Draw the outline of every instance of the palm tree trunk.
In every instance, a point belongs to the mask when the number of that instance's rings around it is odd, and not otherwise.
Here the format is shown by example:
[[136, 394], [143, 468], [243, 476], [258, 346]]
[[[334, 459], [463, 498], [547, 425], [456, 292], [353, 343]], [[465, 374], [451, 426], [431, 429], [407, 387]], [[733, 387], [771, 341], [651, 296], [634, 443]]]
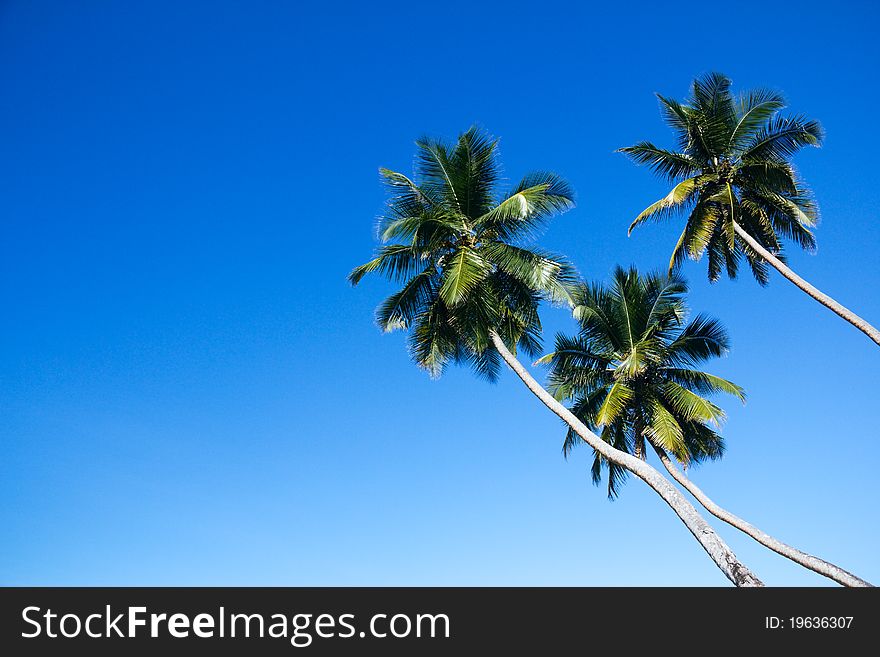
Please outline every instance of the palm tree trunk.
[[811, 555], [807, 554], [779, 541], [714, 503], [710, 498], [673, 464], [664, 450], [651, 442], [653, 447], [665, 468], [675, 480], [693, 496], [709, 513], [740, 530], [771, 550], [813, 571], [848, 587], [872, 587], [873, 585], [833, 564]]
[[492, 331], [490, 335], [492, 342], [507, 364], [539, 400], [566, 423], [586, 442], [609, 461], [627, 469], [654, 489], [678, 516], [727, 578], [737, 586], [746, 587], [760, 587], [764, 584], [741, 562], [681, 492], [653, 467], [629, 454], [613, 447], [597, 436], [562, 404], [555, 399], [537, 382], [507, 347], [497, 333]]
[[799, 276], [765, 248], [737, 223], [734, 220], [733, 225], [735, 231], [745, 242], [782, 275], [811, 297], [850, 323], [864, 333], [877, 344], [880, 345], [880, 331], [856, 314], [816, 288]]

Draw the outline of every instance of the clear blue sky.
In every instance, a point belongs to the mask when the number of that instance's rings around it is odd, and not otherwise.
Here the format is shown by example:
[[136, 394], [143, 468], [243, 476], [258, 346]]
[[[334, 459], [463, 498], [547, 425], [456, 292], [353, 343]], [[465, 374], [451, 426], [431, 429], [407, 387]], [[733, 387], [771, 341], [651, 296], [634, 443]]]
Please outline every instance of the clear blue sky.
[[[545, 246], [569, 254], [585, 278], [605, 279], [616, 263], [650, 269], [667, 262], [676, 227], [648, 227], [627, 239], [626, 226], [635, 213], [664, 193], [663, 184], [612, 151], [643, 138], [669, 144], [652, 92], [682, 97], [692, 77], [714, 69], [730, 74], [737, 88], [768, 85], [784, 91], [794, 109], [824, 122], [828, 143], [797, 158], [797, 165], [818, 196], [823, 214], [816, 257], [791, 251], [791, 264], [807, 278], [875, 322], [880, 321], [876, 144], [878, 9], [872, 3], [701, 5], [699, 13], [672, 11], [653, 2], [588, 8], [588, 3], [369, 3], [354, 7], [286, 2], [5, 2], [0, 4], [0, 301], [0, 584], [45, 585], [516, 585], [722, 585], [727, 582], [668, 508], [634, 479], [614, 504], [589, 483], [587, 449], [563, 461], [560, 424], [507, 373], [492, 387], [460, 369], [434, 382], [407, 360], [403, 335], [382, 336], [372, 323], [372, 309], [391, 288], [377, 279], [349, 288], [344, 275], [369, 256], [384, 198], [376, 168], [411, 169], [414, 139], [423, 134], [452, 137], [475, 122], [500, 137], [505, 170], [512, 179], [530, 169], [550, 168], [566, 176], [578, 192], [579, 207], [556, 221], [541, 240]], [[734, 349], [712, 368], [748, 388], [745, 408], [726, 401], [728, 455], [692, 474], [719, 502], [784, 540], [880, 583], [876, 418], [880, 352], [867, 338], [776, 276], [765, 290], [749, 279], [707, 285], [704, 264], [687, 264], [694, 308], [720, 317], [732, 333]], [[828, 583], [722, 528], [735, 550], [767, 583], [801, 585]], [[547, 332], [573, 327], [562, 310], [548, 309]]]

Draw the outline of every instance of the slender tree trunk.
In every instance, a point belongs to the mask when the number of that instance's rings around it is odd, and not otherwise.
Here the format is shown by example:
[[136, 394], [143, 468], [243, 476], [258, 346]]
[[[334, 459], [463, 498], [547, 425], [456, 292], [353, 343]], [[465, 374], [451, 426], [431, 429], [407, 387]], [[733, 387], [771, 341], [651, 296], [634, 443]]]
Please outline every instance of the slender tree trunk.
[[586, 442], [609, 461], [627, 469], [654, 489], [678, 516], [727, 578], [737, 586], [748, 587], [759, 587], [764, 585], [737, 557], [680, 491], [653, 467], [629, 454], [613, 447], [597, 436], [562, 404], [555, 399], [537, 382], [506, 346], [498, 334], [492, 331], [490, 335], [494, 345], [505, 361], [534, 395], [567, 424]]
[[812, 555], [807, 554], [781, 542], [719, 506], [715, 503], [683, 473], [674, 464], [663, 449], [651, 442], [653, 447], [665, 468], [675, 480], [693, 496], [709, 513], [740, 530], [771, 550], [813, 571], [848, 587], [869, 587], [873, 585], [841, 568]]
[[754, 250], [783, 276], [811, 297], [863, 332], [878, 345], [880, 345], [880, 331], [856, 314], [816, 288], [808, 282], [799, 276], [765, 248], [741, 227], [735, 220], [733, 226], [736, 233]]

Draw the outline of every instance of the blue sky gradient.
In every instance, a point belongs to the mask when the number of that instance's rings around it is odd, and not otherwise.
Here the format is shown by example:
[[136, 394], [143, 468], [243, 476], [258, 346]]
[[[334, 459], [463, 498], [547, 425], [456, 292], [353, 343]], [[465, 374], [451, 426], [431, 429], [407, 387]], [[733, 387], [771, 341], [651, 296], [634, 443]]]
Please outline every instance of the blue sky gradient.
[[[568, 178], [578, 192], [578, 207], [552, 223], [540, 243], [571, 256], [584, 278], [605, 280], [617, 263], [651, 269], [667, 263], [678, 225], [648, 226], [627, 239], [626, 226], [637, 212], [664, 193], [664, 184], [612, 151], [644, 138], [671, 145], [652, 93], [683, 97], [692, 77], [714, 69], [727, 73], [738, 89], [767, 85], [784, 91], [794, 110], [823, 121], [827, 142], [795, 161], [821, 203], [817, 256], [789, 250], [792, 267], [876, 324], [880, 320], [876, 138], [878, 5], [866, 2], [705, 5], [694, 15], [650, 2], [592, 8], [589, 3], [368, 3], [359, 7], [276, 2], [0, 3], [0, 222], [0, 585], [723, 585], [727, 582], [660, 498], [633, 479], [614, 504], [589, 483], [589, 450], [562, 459], [562, 426], [508, 373], [493, 387], [458, 369], [433, 382], [406, 358], [403, 335], [380, 335], [371, 311], [391, 286], [373, 279], [352, 290], [345, 274], [369, 257], [384, 198], [377, 167], [411, 171], [414, 139], [423, 134], [452, 137], [475, 122], [500, 138], [505, 173], [512, 181], [531, 169], [553, 169]], [[732, 333], [733, 351], [710, 368], [747, 388], [746, 406], [726, 400], [728, 454], [691, 474], [718, 502], [789, 543], [880, 582], [876, 429], [880, 352], [867, 338], [776, 275], [766, 290], [749, 278], [707, 284], [704, 264], [687, 263], [692, 308], [718, 316]], [[770, 585], [823, 585], [829, 583], [719, 525], [737, 554]], [[562, 310], [545, 310], [547, 338], [574, 325]]]

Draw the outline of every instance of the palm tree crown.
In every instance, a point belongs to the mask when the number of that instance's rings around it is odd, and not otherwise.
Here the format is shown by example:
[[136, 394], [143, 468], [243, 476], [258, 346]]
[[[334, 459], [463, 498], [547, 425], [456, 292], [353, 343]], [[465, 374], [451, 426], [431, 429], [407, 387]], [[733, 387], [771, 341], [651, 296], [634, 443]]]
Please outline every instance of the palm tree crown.
[[[555, 351], [540, 360], [551, 364], [550, 389], [559, 400], [571, 400], [571, 411], [604, 440], [620, 450], [645, 458], [645, 442], [672, 454], [684, 465], [720, 457], [725, 446], [717, 430], [725, 416], [724, 411], [703, 396], [721, 391], [745, 400], [743, 389], [727, 380], [694, 368], [704, 361], [725, 354], [729, 345], [727, 333], [718, 321], [699, 315], [687, 322], [684, 296], [688, 289], [681, 277], [640, 276], [635, 269], [616, 268], [610, 287], [584, 284], [574, 289], [574, 313], [581, 329], [575, 337], [556, 335]], [[603, 466], [608, 466], [608, 495], [615, 498], [627, 471], [595, 454], [592, 470], [593, 482], [599, 484]], [[569, 428], [563, 449], [566, 456], [581, 439]]]
[[676, 184], [665, 197], [646, 208], [631, 224], [630, 230], [649, 219], [664, 219], [674, 212], [683, 212], [688, 219], [670, 260], [670, 272], [687, 256], [697, 261], [707, 252], [709, 280], [716, 281], [724, 268], [731, 279], [736, 277], [739, 259], [744, 256], [756, 280], [763, 285], [768, 281], [767, 263], [734, 229], [736, 223], [772, 254], [782, 257], [782, 238], [788, 238], [809, 251], [815, 250], [815, 240], [811, 230], [818, 220], [818, 209], [809, 191], [796, 174], [790, 162], [791, 157], [805, 146], [818, 146], [824, 136], [820, 124], [802, 117], [779, 115], [786, 103], [778, 93], [759, 88], [733, 97], [730, 78], [714, 72], [694, 81], [691, 96], [683, 103], [658, 95], [663, 117], [676, 135], [676, 150], [666, 150], [646, 141], [620, 150], [639, 164], [646, 165], [661, 176]]
[[537, 308], [541, 298], [570, 303], [568, 288], [576, 280], [573, 268], [562, 258], [524, 245], [551, 216], [573, 206], [573, 192], [558, 175], [544, 171], [527, 175], [509, 193], [500, 197], [497, 142], [471, 127], [451, 146], [427, 137], [416, 141], [415, 178], [382, 168], [380, 174], [389, 188], [390, 198], [379, 226], [382, 245], [372, 260], [354, 269], [348, 277], [355, 286], [363, 276], [374, 271], [403, 286], [377, 307], [376, 318], [382, 330], [410, 329], [409, 346], [412, 358], [433, 376], [439, 376], [448, 363], [469, 364], [481, 375], [494, 381], [500, 368], [500, 358], [491, 341], [489, 332], [496, 331], [513, 350], [518, 346], [530, 356], [539, 353], [541, 327]]

